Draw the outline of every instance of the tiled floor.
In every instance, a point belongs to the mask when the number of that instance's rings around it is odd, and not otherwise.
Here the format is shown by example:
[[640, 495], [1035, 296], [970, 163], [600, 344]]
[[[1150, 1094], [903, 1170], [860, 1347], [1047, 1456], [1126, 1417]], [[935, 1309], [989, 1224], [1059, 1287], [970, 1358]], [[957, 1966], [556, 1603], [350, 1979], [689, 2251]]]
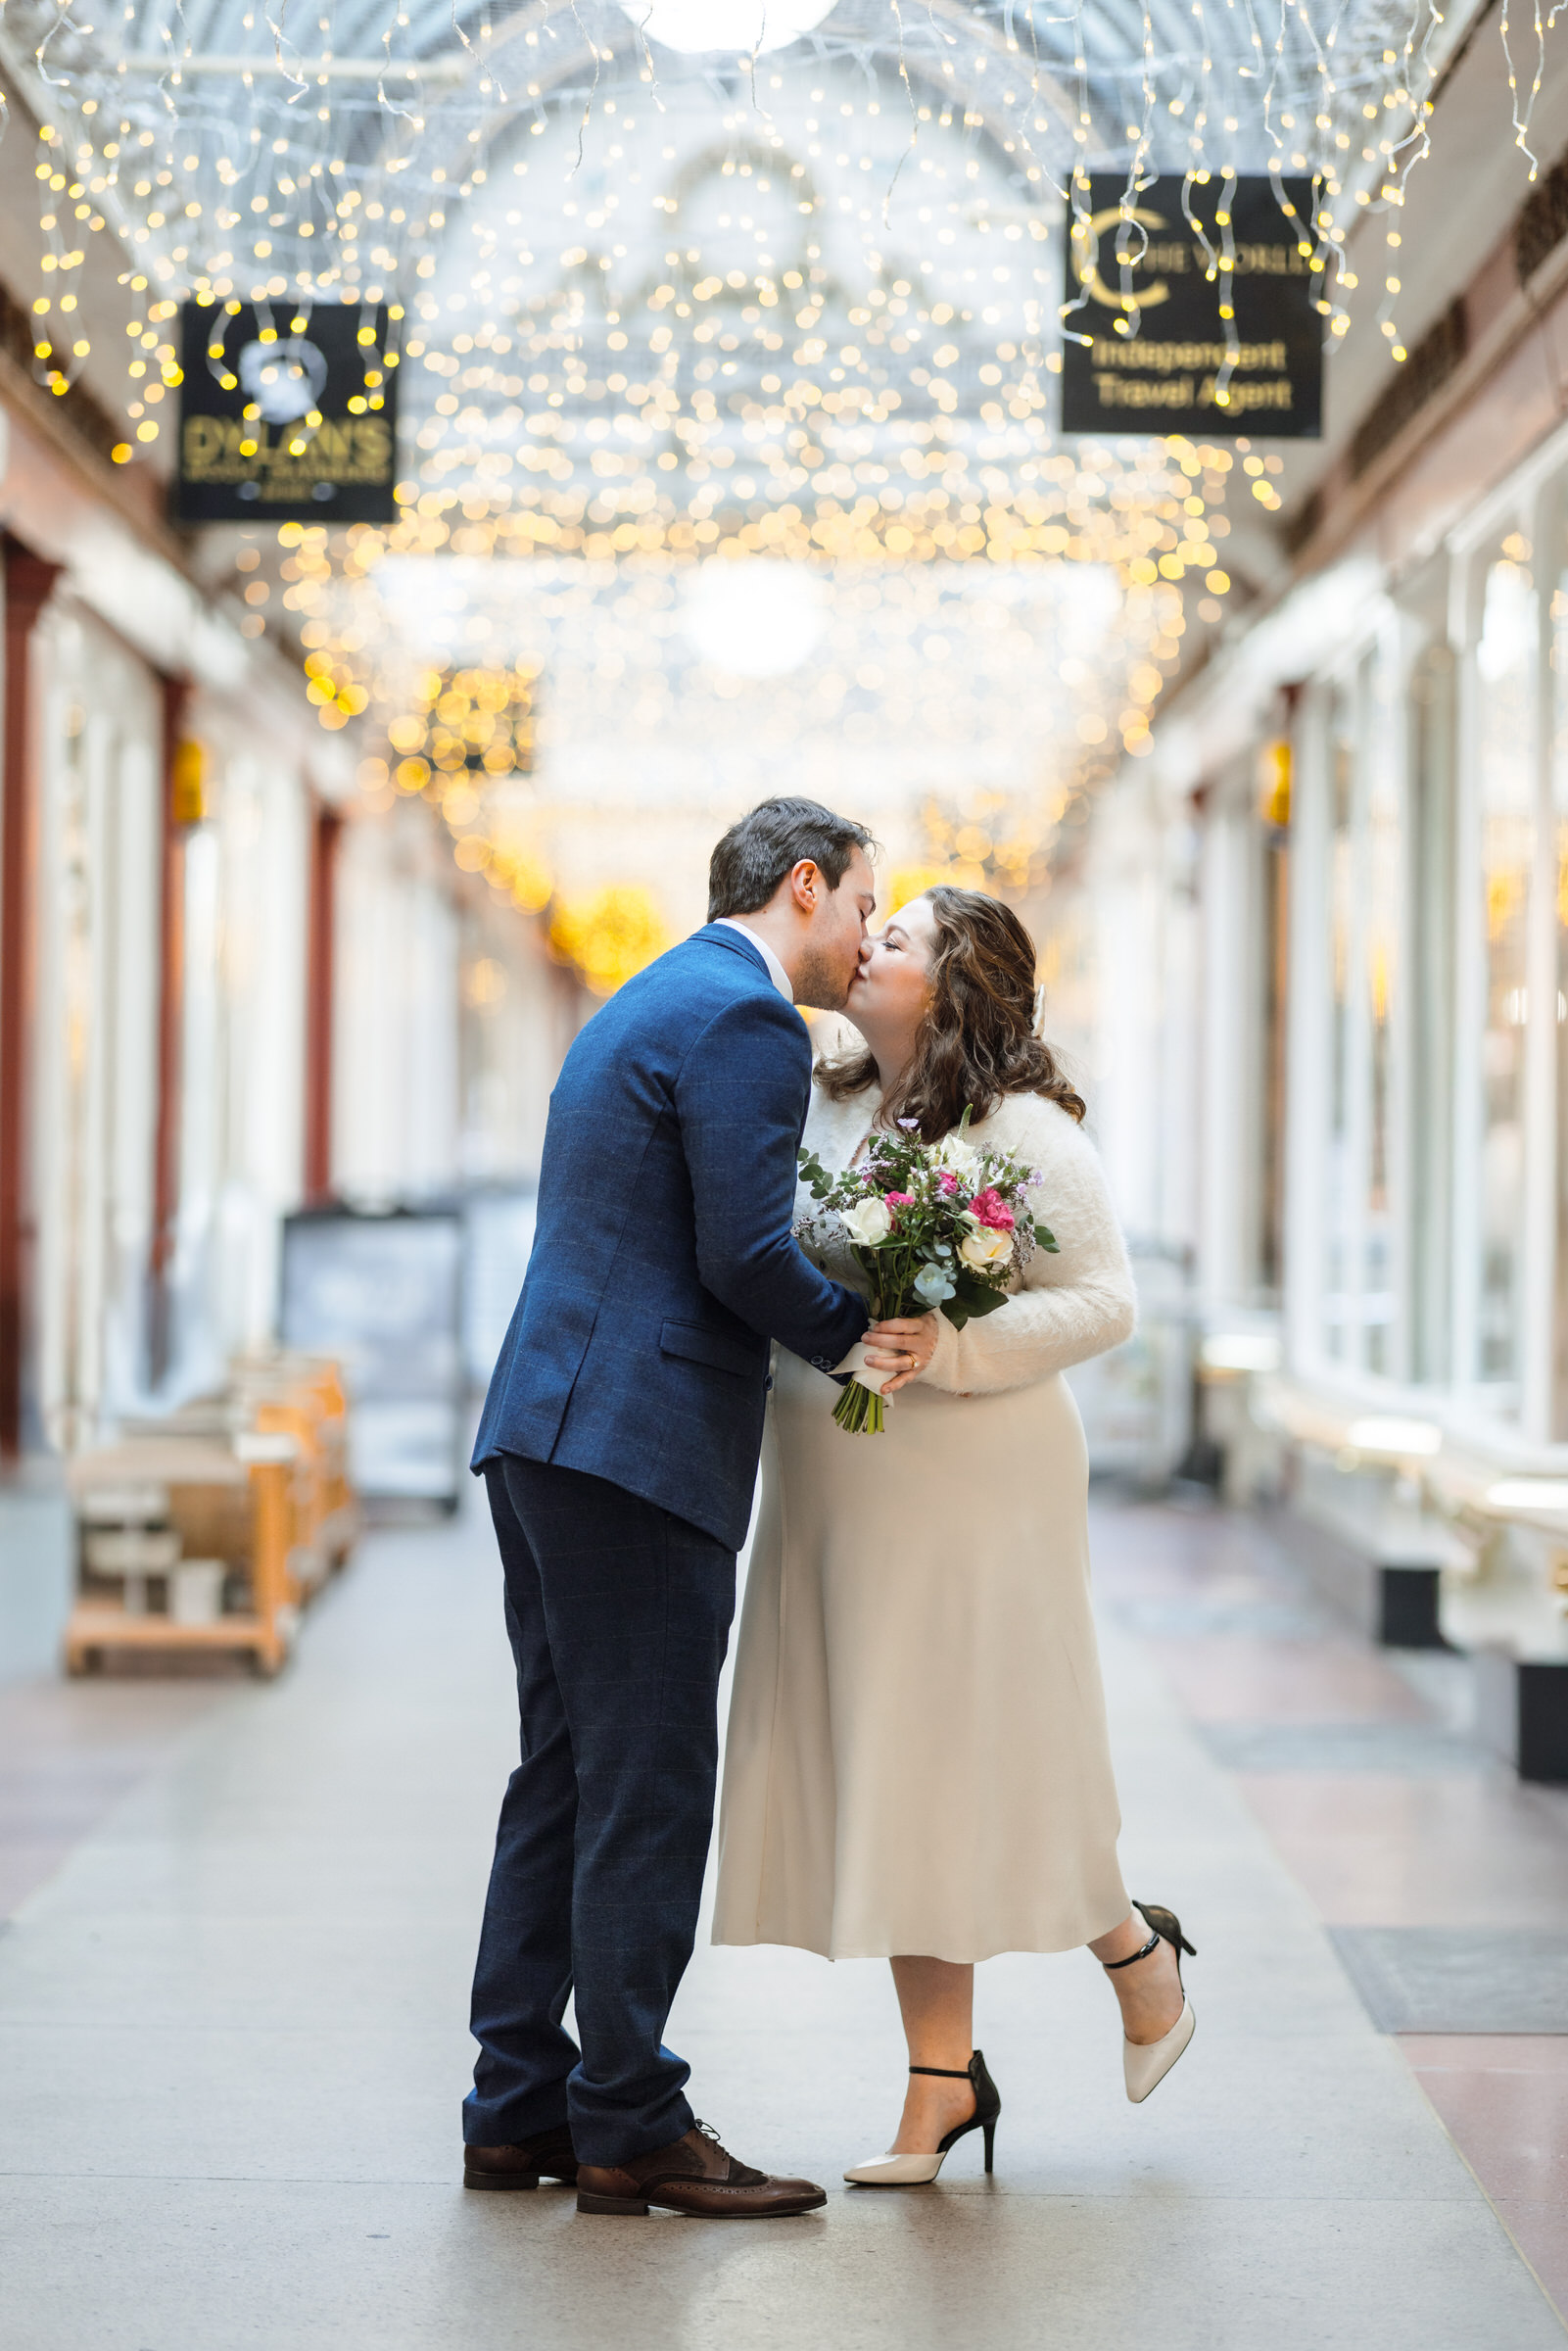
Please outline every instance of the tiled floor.
[[[1347, 1632], [1261, 1524], [1191, 1507], [1101, 1504], [1097, 1515], [1097, 1571], [1105, 1603], [1148, 1644], [1167, 1683], [1327, 1926], [1343, 1929], [1444, 1930], [1461, 1963], [1479, 1929], [1497, 1934], [1495, 2031], [1402, 2034], [1397, 2039], [1453, 2138], [1560, 2309], [1568, 2310], [1568, 2003], [1561, 1991], [1568, 1925], [1568, 1792], [1525, 1786], [1467, 1738], [1469, 1668], [1458, 1658], [1372, 1652]], [[1556, 1985], [1551, 2034], [1506, 2032], [1512, 1972], [1534, 1952]], [[1475, 1968], [1459, 1965], [1467, 2001], [1475, 2000]]]
[[1561, 2309], [1568, 2299], [1568, 2036], [1410, 2036], [1401, 2043], [1419, 2083]]
[[232, 1678], [28, 1683], [0, 1687], [0, 1922], [48, 1878], [124, 1794], [167, 1756], [192, 1725], [206, 1718]]
[[[1178, 1901], [1201, 1948], [1190, 1970], [1201, 2026], [1192, 2053], [1147, 2107], [1126, 2106], [1108, 1987], [1084, 1954], [998, 1959], [980, 1972], [977, 2032], [1004, 2092], [994, 2181], [962, 2149], [935, 2189], [886, 2197], [840, 2189], [841, 2164], [884, 2142], [903, 2064], [885, 1968], [700, 1946], [671, 2023], [709, 2116], [740, 2150], [832, 2183], [826, 2213], [761, 2229], [578, 2221], [569, 2195], [466, 2197], [456, 2183], [456, 2107], [467, 2071], [466, 1983], [495, 1806], [515, 1738], [489, 1534], [477, 1524], [377, 1537], [315, 1611], [297, 1666], [277, 1685], [160, 1692], [96, 1685], [9, 1703], [69, 1753], [73, 1721], [89, 1735], [54, 1840], [87, 1831], [0, 1940], [0, 2257], [7, 2351], [449, 2351], [496, 2342], [548, 2351], [634, 2341], [651, 2351], [926, 2351], [971, 2338], [995, 2351], [1154, 2336], [1165, 2351], [1551, 2351], [1564, 2330], [1496, 2215], [1548, 2272], [1562, 2174], [1559, 2042], [1432, 2037], [1401, 2046], [1375, 2031], [1323, 1932], [1325, 1877], [1295, 1882], [1255, 1808], [1298, 1784], [1277, 1735], [1361, 1722], [1427, 1739], [1463, 1713], [1454, 1684], [1370, 1656], [1319, 1613], [1255, 1530], [1210, 1513], [1109, 1505], [1097, 1513], [1106, 1667], [1131, 1879], [1145, 1895]], [[1367, 1796], [1403, 1787], [1440, 1856], [1449, 1796], [1489, 1855], [1500, 1922], [1532, 1875], [1561, 1890], [1562, 1809], [1467, 1767], [1406, 1781], [1342, 1768], [1306, 1775], [1302, 1835], [1358, 1843]], [[1397, 1872], [1402, 1905], [1372, 1923], [1420, 1924], [1419, 1872]], [[1444, 2122], [1489, 2185], [1496, 2212], [1455, 2153]]]

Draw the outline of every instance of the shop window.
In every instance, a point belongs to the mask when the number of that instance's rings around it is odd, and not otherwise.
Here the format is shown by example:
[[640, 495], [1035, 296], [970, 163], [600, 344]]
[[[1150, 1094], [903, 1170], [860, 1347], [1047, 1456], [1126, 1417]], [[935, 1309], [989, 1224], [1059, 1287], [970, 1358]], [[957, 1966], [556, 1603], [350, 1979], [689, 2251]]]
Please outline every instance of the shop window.
[[1451, 1376], [1453, 1040], [1454, 955], [1453, 792], [1456, 664], [1447, 643], [1429, 643], [1412, 663], [1407, 692], [1409, 756], [1409, 989], [1410, 1063], [1407, 1158], [1410, 1210], [1409, 1369], [1416, 1382], [1447, 1385]]
[[1365, 901], [1362, 952], [1366, 1032], [1367, 1125], [1361, 1275], [1361, 1319], [1366, 1368], [1385, 1375], [1395, 1372], [1397, 1291], [1395, 1191], [1399, 1153], [1396, 1119], [1395, 1003], [1401, 981], [1401, 927], [1404, 900], [1402, 796], [1392, 757], [1392, 715], [1372, 699], [1365, 811], [1365, 853], [1360, 863]]
[[1283, 826], [1269, 830], [1262, 842], [1261, 894], [1262, 936], [1261, 945], [1263, 1008], [1259, 1219], [1258, 1264], [1259, 1289], [1268, 1303], [1277, 1303], [1283, 1287], [1286, 1245], [1286, 1174], [1285, 1161], [1288, 1014], [1289, 1010], [1289, 834]]
[[1482, 991], [1478, 1223], [1469, 1245], [1478, 1251], [1474, 1373], [1501, 1411], [1517, 1415], [1522, 1375], [1525, 1172], [1526, 1033], [1529, 1020], [1529, 894], [1535, 837], [1538, 618], [1533, 582], [1521, 560], [1505, 552], [1487, 568], [1475, 660], [1475, 767], [1482, 929]]
[[1330, 983], [1328, 1099], [1328, 1154], [1325, 1208], [1326, 1276], [1323, 1312], [1325, 1351], [1335, 1360], [1349, 1360], [1357, 1352], [1353, 1343], [1354, 1301], [1352, 1283], [1356, 1193], [1354, 1105], [1357, 1071], [1354, 983], [1355, 963], [1355, 841], [1357, 741], [1355, 691], [1340, 686], [1333, 694], [1328, 742], [1329, 832], [1328, 870]]
[[1326, 1079], [1327, 1157], [1324, 1202], [1325, 1280], [1322, 1314], [1323, 1344], [1330, 1359], [1352, 1367], [1394, 1376], [1401, 1336], [1397, 1198], [1400, 1170], [1398, 1020], [1402, 980], [1402, 927], [1405, 908], [1403, 791], [1393, 757], [1395, 730], [1383, 661], [1372, 652], [1331, 694], [1327, 744], [1327, 900], [1329, 1013]]
[[1301, 1294], [1326, 1360], [1349, 1370], [1403, 1380], [1411, 1371], [1410, 1259], [1411, 1115], [1409, 945], [1411, 842], [1398, 645], [1380, 642], [1313, 699], [1322, 732], [1307, 721], [1309, 805], [1304, 807], [1302, 946], [1294, 960], [1318, 1008], [1311, 1025], [1313, 1069], [1301, 1079], [1312, 1107], [1299, 1132], [1313, 1135], [1318, 1170], [1313, 1278]]
[[1550, 785], [1553, 844], [1551, 869], [1556, 990], [1553, 1008], [1555, 1102], [1554, 1290], [1551, 1434], [1557, 1442], [1568, 1440], [1568, 568], [1560, 570], [1550, 608], [1550, 641], [1552, 736]]

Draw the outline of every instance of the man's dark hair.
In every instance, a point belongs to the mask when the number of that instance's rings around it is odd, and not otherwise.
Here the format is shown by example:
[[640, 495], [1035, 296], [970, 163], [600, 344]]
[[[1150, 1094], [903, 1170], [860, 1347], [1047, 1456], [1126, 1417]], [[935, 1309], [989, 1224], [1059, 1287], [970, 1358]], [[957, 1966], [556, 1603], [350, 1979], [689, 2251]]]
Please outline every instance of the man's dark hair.
[[866, 828], [809, 799], [782, 795], [762, 802], [729, 829], [714, 848], [710, 861], [708, 921], [755, 912], [767, 904], [795, 864], [812, 859], [835, 891], [856, 849], [872, 850], [872, 837]]

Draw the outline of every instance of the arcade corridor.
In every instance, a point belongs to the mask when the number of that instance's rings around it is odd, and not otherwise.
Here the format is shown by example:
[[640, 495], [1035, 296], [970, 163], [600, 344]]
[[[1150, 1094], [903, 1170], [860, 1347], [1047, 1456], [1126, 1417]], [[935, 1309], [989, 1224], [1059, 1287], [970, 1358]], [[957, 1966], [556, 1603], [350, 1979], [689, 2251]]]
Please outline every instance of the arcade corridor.
[[[660, 2350], [949, 2345], [982, 2306], [989, 2342], [1017, 2346], [1155, 2335], [1170, 2351], [1317, 2350], [1375, 2342], [1385, 2351], [1544, 2351], [1563, 2335], [1547, 2294], [1568, 2302], [1568, 2070], [1526, 2014], [1561, 1993], [1568, 1796], [1521, 1789], [1459, 1729], [1463, 1677], [1378, 1657], [1310, 1597], [1262, 1529], [1205, 1509], [1103, 1502], [1095, 1515], [1103, 1628], [1133, 1883], [1180, 1902], [1196, 1941], [1197, 2057], [1146, 2110], [1122, 2101], [1112, 2005], [1085, 1957], [998, 1959], [981, 1970], [976, 2030], [1005, 2096], [992, 2183], [967, 2159], [912, 2198], [832, 2188], [825, 2213], [750, 2231], [658, 2217], [643, 2226], [578, 2223], [569, 2192], [465, 2197], [458, 2184], [457, 2105], [470, 2062], [462, 2015], [494, 1800], [509, 1764], [508, 1699], [489, 1533], [472, 1511], [449, 1530], [383, 1530], [321, 1607], [308, 1649], [285, 1686], [157, 1690], [164, 1743], [88, 1826], [85, 1789], [109, 1795], [93, 1752], [63, 1734], [51, 1766], [60, 1807], [84, 1794], [72, 1849], [0, 1936], [0, 2029], [6, 2043], [4, 2276], [26, 2351], [119, 2345], [168, 2351], [309, 2351], [353, 2340], [386, 2351], [516, 2343], [536, 2351], [637, 2340]], [[671, 2026], [705, 2117], [831, 2183], [886, 2122], [902, 2058], [882, 1968], [700, 1948]], [[1434, 2032], [1379, 2032], [1329, 1936], [1437, 1931], [1450, 1959], [1405, 1970]], [[1497, 1946], [1456, 1983], [1452, 1952], [1480, 1920], [1536, 1951], [1546, 1985]], [[0, 1700], [0, 1731], [30, 1707], [35, 1726], [77, 1694], [25, 1692]], [[7, 1737], [4, 1819], [14, 1825], [24, 1770]]]

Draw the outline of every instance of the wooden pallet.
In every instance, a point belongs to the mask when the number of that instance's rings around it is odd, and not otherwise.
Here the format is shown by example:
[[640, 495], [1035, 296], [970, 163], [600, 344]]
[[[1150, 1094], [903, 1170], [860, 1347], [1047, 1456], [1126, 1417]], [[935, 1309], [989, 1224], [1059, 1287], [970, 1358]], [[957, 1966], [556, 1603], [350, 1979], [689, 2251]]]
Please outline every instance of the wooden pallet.
[[229, 1613], [205, 1624], [182, 1624], [163, 1614], [132, 1614], [118, 1607], [82, 1602], [72, 1609], [66, 1636], [67, 1673], [76, 1677], [90, 1672], [106, 1652], [130, 1650], [155, 1651], [166, 1655], [174, 1651], [239, 1652], [253, 1655], [258, 1671], [266, 1679], [279, 1672], [289, 1654], [294, 1630], [293, 1609], [278, 1610], [269, 1620], [254, 1613]]

